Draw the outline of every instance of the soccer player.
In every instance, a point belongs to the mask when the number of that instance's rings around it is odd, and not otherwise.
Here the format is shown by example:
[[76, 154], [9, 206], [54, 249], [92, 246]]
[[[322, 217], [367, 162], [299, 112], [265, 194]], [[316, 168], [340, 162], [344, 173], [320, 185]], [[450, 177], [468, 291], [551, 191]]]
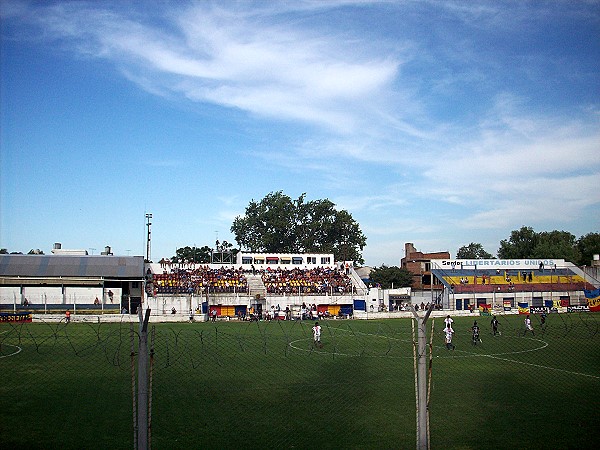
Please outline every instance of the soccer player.
[[321, 327], [318, 322], [315, 322], [315, 324], [312, 328], [313, 333], [314, 345], [317, 346], [322, 347], [321, 338]]
[[531, 322], [530, 315], [527, 315], [526, 319], [525, 320], [525, 329], [523, 335], [524, 337], [528, 330], [531, 331], [532, 335], [535, 335], [534, 332]]
[[547, 316], [545, 312], [541, 312], [543, 313], [540, 316], [540, 321], [542, 330], [543, 330], [545, 325], [546, 319]]
[[496, 316], [494, 315], [491, 321], [491, 324], [494, 337], [495, 336], [500, 333], [498, 330], [499, 321], [498, 320]]
[[451, 326], [453, 322], [453, 319], [449, 316], [451, 315], [447, 315], [447, 316], [444, 320], [445, 326], [446, 328], [449, 324]]
[[451, 326], [451, 324], [447, 324], [447, 326], [445, 330], [444, 329], [445, 337], [445, 341], [447, 350], [451, 350], [450, 349], [454, 350], [455, 346], [452, 342], [452, 338], [454, 331]]
[[70, 319], [71, 315], [70, 310], [66, 310], [65, 315], [65, 319], [66, 323], [70, 323]]
[[471, 329], [472, 329], [472, 343], [473, 345], [477, 345], [478, 342], [482, 342], [480, 338], [480, 332], [478, 324], [477, 326], [477, 321], [475, 321], [474, 324]]

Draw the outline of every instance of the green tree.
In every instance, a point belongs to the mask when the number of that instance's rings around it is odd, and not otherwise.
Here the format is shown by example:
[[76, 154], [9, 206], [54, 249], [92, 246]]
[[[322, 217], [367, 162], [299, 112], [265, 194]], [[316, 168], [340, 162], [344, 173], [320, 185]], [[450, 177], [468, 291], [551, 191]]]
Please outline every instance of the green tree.
[[532, 228], [523, 226], [520, 230], [513, 230], [509, 239], [507, 240], [501, 240], [499, 249], [497, 253], [499, 258], [504, 259], [518, 259], [531, 258], [538, 241], [538, 235]]
[[566, 231], [561, 231], [556, 230], [548, 232], [540, 232], [537, 236], [537, 243], [529, 256], [533, 258], [545, 258], [564, 259], [571, 262], [577, 263], [580, 259], [580, 253], [576, 244], [576, 236]]
[[372, 269], [369, 278], [374, 282], [380, 284], [382, 288], [387, 289], [391, 288], [410, 287], [412, 284], [413, 274], [405, 268], [400, 268], [396, 266], [389, 267], [383, 264], [381, 267]]
[[273, 252], [288, 253], [296, 251], [293, 232], [296, 230], [297, 214], [301, 207], [304, 198], [304, 194], [295, 202], [280, 191], [275, 193], [271, 193], [259, 202], [252, 200], [247, 207], [244, 217], [236, 217], [231, 227], [231, 231], [240, 247], [253, 252]]
[[251, 200], [245, 211], [245, 215], [236, 217], [230, 228], [240, 248], [255, 252], [292, 253], [333, 253], [336, 260], [347, 260], [360, 264], [364, 263], [361, 252], [366, 244], [366, 239], [357, 223], [347, 211], [336, 209], [334, 203], [327, 199], [311, 201], [305, 201], [306, 194], [302, 194], [298, 199], [294, 200], [279, 191], [274, 193], [270, 193], [260, 201]]
[[493, 259], [494, 257], [483, 248], [482, 244], [473, 242], [468, 245], [460, 247], [457, 252], [456, 257], [458, 259]]
[[580, 256], [578, 263], [578, 265], [589, 265], [593, 259], [593, 255], [600, 254], [600, 233], [589, 233], [585, 235], [580, 237], [576, 243]]
[[2, 248], [1, 250], [0, 248], [0, 254], [9, 254], [8, 250], [6, 248]]
[[42, 250], [38, 249], [32, 249], [27, 253], [30, 255], [44, 255], [44, 252]]
[[589, 233], [578, 240], [571, 232], [555, 230], [537, 233], [530, 227], [523, 226], [520, 230], [513, 230], [508, 240], [501, 240], [498, 252], [498, 257], [504, 259], [545, 258], [563, 259], [580, 265], [589, 263], [593, 254], [600, 251], [600, 233]]
[[171, 259], [173, 262], [178, 263], [190, 262], [201, 263], [205, 263], [207, 264], [211, 262], [212, 249], [206, 245], [200, 248], [187, 246], [186, 247], [178, 248], [175, 255]]

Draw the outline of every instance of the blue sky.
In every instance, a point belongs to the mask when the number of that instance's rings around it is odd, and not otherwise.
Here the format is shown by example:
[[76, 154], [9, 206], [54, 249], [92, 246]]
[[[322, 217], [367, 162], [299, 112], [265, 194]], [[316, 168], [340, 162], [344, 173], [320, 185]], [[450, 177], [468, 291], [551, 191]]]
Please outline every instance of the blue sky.
[[216, 237], [233, 242], [230, 226], [251, 201], [280, 190], [294, 199], [306, 192], [308, 201], [327, 198], [350, 212], [368, 238], [363, 256], [367, 265], [398, 265], [406, 242], [413, 242], [420, 251], [455, 251], [475, 241], [495, 255], [500, 241], [525, 224], [538, 231], [565, 230], [578, 236], [600, 230], [600, 1], [410, 1], [374, 2], [366, 1], [38, 2], [3, 1], [1, 5], [0, 188], [0, 246], [10, 251], [51, 250], [53, 242], [98, 253], [108, 244], [119, 255], [142, 255], [145, 251], [145, 213], [152, 213], [152, 259], [173, 256], [177, 247], [213, 245]]

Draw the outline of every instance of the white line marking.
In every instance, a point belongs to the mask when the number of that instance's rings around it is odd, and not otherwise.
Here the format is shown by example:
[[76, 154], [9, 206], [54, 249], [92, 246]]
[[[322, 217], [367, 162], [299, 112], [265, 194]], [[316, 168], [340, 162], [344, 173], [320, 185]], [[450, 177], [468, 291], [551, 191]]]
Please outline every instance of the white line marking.
[[526, 365], [540, 368], [563, 372], [570, 374], [577, 375], [594, 378], [596, 379], [600, 379], [600, 376], [571, 371], [564, 369], [556, 368], [537, 364], [519, 361], [513, 360], [506, 358], [500, 358], [496, 356], [490, 355], [480, 355], [485, 356], [494, 359]]
[[[447, 358], [487, 357], [493, 359], [520, 364], [577, 375], [588, 377], [600, 380], [600, 376], [594, 375], [557, 368], [499, 357], [499, 355], [509, 355], [526, 353], [541, 350], [549, 346], [549, 343], [541, 339], [515, 336], [504, 336], [503, 339], [511, 338], [518, 339], [525, 339], [538, 342], [544, 345], [530, 349], [510, 352], [487, 354], [478, 354], [472, 353], [462, 350], [458, 351], [468, 354], [457, 356], [453, 355], [443, 356], [438, 355], [436, 357]], [[295, 340], [289, 343], [290, 347], [297, 350], [308, 352], [313, 352], [318, 354], [342, 356], [357, 357], [361, 354], [351, 354], [336, 352], [330, 352], [320, 351], [313, 349], [304, 349], [292, 345], [300, 341], [311, 340], [309, 338]], [[412, 342], [409, 340], [367, 333], [357, 332], [359, 334], [370, 336], [381, 337], [386, 339], [395, 340], [403, 342]], [[412, 356], [365, 355], [362, 355], [368, 357], [406, 358], [412, 358]], [[351, 331], [341, 328], [335, 328], [331, 328], [338, 331]], [[437, 349], [445, 349], [445, 347], [437, 346], [433, 347]]]
[[21, 352], [22, 350], [22, 348], [21, 347], [10, 344], [3, 343], [2, 345], [5, 346], [13, 347], [17, 349], [19, 349], [18, 350], [10, 354], [5, 355], [1, 355], [0, 358], [12, 357], [13, 356]]

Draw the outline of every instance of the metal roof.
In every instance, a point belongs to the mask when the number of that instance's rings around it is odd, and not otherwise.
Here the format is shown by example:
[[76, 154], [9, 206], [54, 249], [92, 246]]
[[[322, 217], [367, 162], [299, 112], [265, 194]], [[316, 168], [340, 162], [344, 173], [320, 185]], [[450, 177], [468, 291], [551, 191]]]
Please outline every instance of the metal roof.
[[130, 256], [126, 257], [98, 255], [78, 256], [46, 255], [11, 255], [1, 254], [0, 259], [0, 277], [88, 277], [122, 279], [142, 279], [144, 275], [144, 256]]

